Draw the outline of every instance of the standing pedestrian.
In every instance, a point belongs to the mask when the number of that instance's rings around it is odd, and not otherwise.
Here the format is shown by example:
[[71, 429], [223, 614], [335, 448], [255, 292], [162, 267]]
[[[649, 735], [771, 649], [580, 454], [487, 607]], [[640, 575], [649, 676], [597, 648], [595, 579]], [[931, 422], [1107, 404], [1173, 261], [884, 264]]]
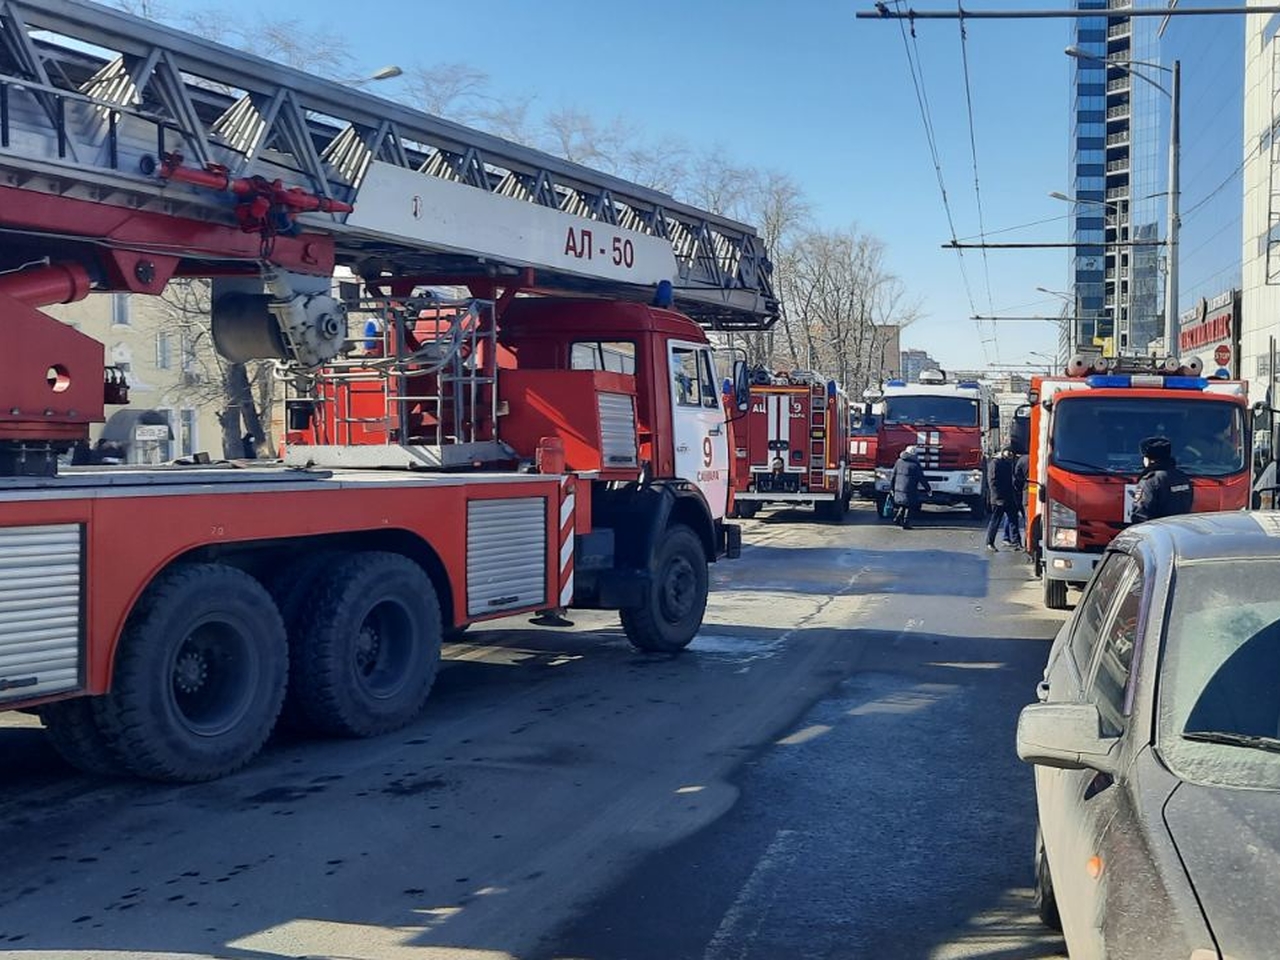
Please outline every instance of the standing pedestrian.
[[1016, 457], [1013, 470], [1016, 503], [1014, 512], [1006, 518], [1004, 530], [1004, 542], [1017, 547], [1022, 547], [1021, 529], [1024, 525], [1026, 495], [1029, 471], [1029, 454], [1024, 453]]
[[991, 511], [987, 529], [986, 544], [988, 550], [996, 552], [995, 538], [1002, 521], [1008, 521], [1017, 527], [1017, 496], [1014, 480], [1014, 466], [1015, 456], [1011, 447], [1006, 446], [1001, 452], [988, 463], [988, 497]]
[[1131, 522], [1138, 523], [1167, 516], [1189, 513], [1193, 511], [1193, 491], [1190, 478], [1177, 468], [1170, 440], [1162, 436], [1142, 439], [1140, 447], [1144, 462], [1144, 469], [1138, 480], [1134, 494]]
[[893, 468], [890, 478], [890, 482], [894, 506], [894, 521], [904, 530], [910, 529], [910, 521], [912, 513], [920, 505], [922, 493], [927, 495], [931, 489], [925, 477], [917, 457], [917, 447], [910, 444], [903, 450]]

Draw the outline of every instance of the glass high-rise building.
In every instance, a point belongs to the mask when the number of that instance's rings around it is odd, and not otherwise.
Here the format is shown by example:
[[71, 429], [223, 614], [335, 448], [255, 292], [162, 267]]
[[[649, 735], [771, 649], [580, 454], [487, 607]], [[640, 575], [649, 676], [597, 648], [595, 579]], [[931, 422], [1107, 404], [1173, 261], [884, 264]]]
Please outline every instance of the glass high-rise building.
[[1109, 354], [1146, 353], [1148, 343], [1163, 332], [1160, 275], [1164, 177], [1160, 147], [1161, 115], [1168, 107], [1159, 89], [1134, 74], [1140, 72], [1160, 83], [1160, 72], [1127, 65], [1129, 61], [1157, 61], [1158, 18], [1132, 18], [1121, 15], [1132, 6], [1131, 0], [1076, 0], [1077, 9], [1099, 13], [1073, 20], [1073, 45], [1083, 54], [1074, 60], [1072, 162], [1072, 239], [1076, 243], [1070, 264], [1076, 319], [1070, 322], [1069, 337], [1072, 350], [1101, 350]]

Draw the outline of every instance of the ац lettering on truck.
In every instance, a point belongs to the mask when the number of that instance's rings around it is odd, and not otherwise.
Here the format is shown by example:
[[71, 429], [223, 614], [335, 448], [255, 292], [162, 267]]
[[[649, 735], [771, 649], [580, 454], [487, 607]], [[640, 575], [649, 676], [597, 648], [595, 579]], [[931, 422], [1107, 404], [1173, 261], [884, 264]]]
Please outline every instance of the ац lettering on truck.
[[991, 400], [990, 391], [977, 381], [948, 382], [944, 371], [924, 371], [918, 384], [893, 379], [886, 383], [881, 404], [883, 411], [878, 442], [875, 490], [876, 503], [881, 515], [888, 492], [892, 467], [905, 448], [913, 445], [931, 489], [926, 502], [941, 505], [966, 505], [976, 517], [985, 514], [985, 464], [998, 442], [999, 414]]
[[1099, 374], [1080, 362], [1072, 362], [1076, 376], [1034, 378], [1031, 391], [1030, 456], [1027, 502], [1028, 546], [1037, 574], [1042, 577], [1045, 605], [1051, 609], [1066, 609], [1068, 587], [1086, 584], [1108, 543], [1131, 522], [1133, 492], [1143, 468], [1139, 444], [1145, 437], [1164, 436], [1171, 441], [1178, 467], [1192, 478], [1195, 512], [1243, 509], [1250, 496], [1246, 383], [1198, 377], [1199, 362], [1190, 361], [1176, 373], [1127, 372], [1122, 368]]

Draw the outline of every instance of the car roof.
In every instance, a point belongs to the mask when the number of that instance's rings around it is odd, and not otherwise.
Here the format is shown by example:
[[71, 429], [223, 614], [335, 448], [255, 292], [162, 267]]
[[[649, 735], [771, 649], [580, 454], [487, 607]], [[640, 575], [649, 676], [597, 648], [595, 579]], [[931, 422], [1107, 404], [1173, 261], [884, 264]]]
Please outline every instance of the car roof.
[[1267, 557], [1280, 557], [1280, 511], [1233, 511], [1214, 513], [1198, 513], [1150, 521], [1127, 528], [1113, 543], [1116, 548], [1132, 552], [1145, 542], [1160, 560], [1180, 562], [1203, 560]]

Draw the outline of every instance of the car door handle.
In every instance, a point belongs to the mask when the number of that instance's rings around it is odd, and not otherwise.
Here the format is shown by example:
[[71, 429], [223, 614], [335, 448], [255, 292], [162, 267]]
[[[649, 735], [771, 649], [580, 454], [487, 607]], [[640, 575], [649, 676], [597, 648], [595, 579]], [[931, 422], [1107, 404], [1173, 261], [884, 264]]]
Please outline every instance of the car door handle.
[[722, 426], [717, 425], [710, 428], [708, 432], [708, 436], [720, 436], [722, 433]]
[[1048, 681], [1042, 681], [1037, 684], [1036, 691], [1037, 700], [1040, 702], [1046, 702], [1049, 697], [1050, 689]]

